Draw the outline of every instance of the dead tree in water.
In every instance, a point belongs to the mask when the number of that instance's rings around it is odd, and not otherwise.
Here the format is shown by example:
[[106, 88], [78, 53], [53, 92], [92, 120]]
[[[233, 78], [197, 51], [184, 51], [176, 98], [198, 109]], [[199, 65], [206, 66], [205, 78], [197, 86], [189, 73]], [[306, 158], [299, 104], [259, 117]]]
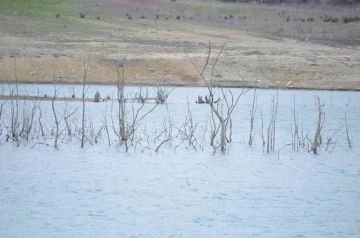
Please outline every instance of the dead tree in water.
[[82, 87], [83, 85], [82, 96], [82, 120], [81, 137], [81, 148], [85, 147], [84, 146], [85, 140], [85, 98], [87, 91], [85, 88], [86, 87], [86, 83], [88, 68], [89, 61], [90, 57], [90, 52], [86, 61], [84, 58], [83, 63], [84, 72], [83, 77], [83, 82]]
[[321, 103], [319, 97], [317, 97], [318, 111], [318, 119], [317, 126], [313, 142], [312, 141], [311, 152], [312, 150], [314, 154], [317, 154], [318, 148], [322, 143], [322, 136], [321, 134], [325, 119], [325, 113], [323, 112]]
[[[230, 89], [227, 90], [221, 89], [221, 99], [215, 102], [214, 97], [213, 80], [214, 70], [219, 60], [219, 58], [226, 44], [226, 42], [223, 44], [219, 52], [213, 61], [211, 68], [210, 83], [206, 80], [204, 72], [208, 68], [211, 58], [211, 54], [212, 50], [211, 48], [211, 44], [209, 41], [207, 56], [205, 64], [201, 70], [197, 68], [194, 62], [188, 57], [190, 61], [198, 72], [200, 76], [206, 85], [209, 93], [209, 104], [211, 111], [212, 119], [214, 126], [212, 129], [211, 138], [211, 144], [213, 147], [215, 152], [220, 146], [220, 151], [224, 153], [226, 152], [227, 134], [226, 132], [228, 125], [231, 125], [231, 115], [239, 100], [241, 96], [250, 90], [243, 90], [238, 96], [234, 97]], [[220, 129], [220, 144], [215, 146], [213, 143], [215, 137]], [[214, 114], [218, 120], [219, 124], [220, 125], [216, 125], [214, 118]], [[224, 103], [227, 111], [224, 114]], [[228, 98], [227, 93], [229, 93], [232, 97]], [[216, 102], [223, 102], [223, 103], [216, 104]], [[231, 126], [229, 129], [231, 134]]]
[[0, 103], [0, 135], [2, 135], [2, 122], [3, 124], [2, 119], [4, 105], [7, 103], [6, 99], [5, 101]]
[[60, 133], [59, 131], [60, 127], [60, 121], [59, 121], [57, 113], [55, 107], [55, 101], [57, 97], [59, 88], [56, 88], [56, 85], [54, 88], [54, 94], [52, 100], [52, 109], [54, 117], [55, 126], [55, 130], [54, 135], [55, 136], [54, 143], [54, 148], [57, 149], [58, 149], [58, 140]]
[[292, 114], [293, 120], [292, 124], [290, 119], [291, 126], [292, 142], [292, 149], [297, 150], [299, 150], [301, 143], [300, 137], [299, 134], [299, 123], [298, 114], [296, 110], [296, 101], [294, 96], [294, 108]]
[[269, 125], [267, 129], [267, 153], [274, 150], [275, 148], [276, 123], [278, 104], [278, 91], [276, 97], [277, 98], [273, 97], [271, 100], [270, 115], [270, 120]]
[[257, 109], [257, 92], [255, 87], [255, 89], [253, 99], [251, 112], [250, 115], [250, 128], [249, 139], [248, 143], [251, 148], [254, 139], [254, 135], [253, 131], [254, 125], [254, 120]]
[[351, 140], [349, 134], [349, 130], [348, 126], [346, 112], [345, 115], [345, 124], [346, 134], [348, 145], [351, 150], [352, 147]]
[[165, 91], [165, 88], [157, 87], [156, 99], [155, 100], [157, 104], [164, 104], [166, 101], [169, 95], [169, 91], [168, 93], [166, 89]]
[[118, 109], [118, 128], [116, 128], [114, 123], [112, 119], [112, 121], [114, 134], [118, 137], [120, 141], [124, 142], [125, 144], [126, 151], [128, 151], [129, 145], [128, 143], [133, 141], [135, 137], [135, 132], [139, 125], [142, 120], [148, 115], [160, 104], [164, 103], [169, 94], [165, 89], [158, 88], [156, 104], [148, 111], [141, 115], [141, 112], [145, 105], [145, 100], [140, 100], [141, 106], [136, 109], [133, 100], [131, 110], [126, 110], [126, 100], [124, 91], [125, 89], [125, 67], [123, 62], [117, 62], [117, 87]]
[[117, 134], [121, 141], [125, 141], [126, 149], [127, 149], [126, 135], [125, 122], [126, 124], [125, 118], [126, 120], [125, 113], [125, 106], [126, 100], [124, 95], [125, 81], [124, 70], [124, 66], [122, 62], [119, 62], [117, 66], [117, 84], [118, 82], [117, 88], [118, 108], [118, 116], [119, 130]]

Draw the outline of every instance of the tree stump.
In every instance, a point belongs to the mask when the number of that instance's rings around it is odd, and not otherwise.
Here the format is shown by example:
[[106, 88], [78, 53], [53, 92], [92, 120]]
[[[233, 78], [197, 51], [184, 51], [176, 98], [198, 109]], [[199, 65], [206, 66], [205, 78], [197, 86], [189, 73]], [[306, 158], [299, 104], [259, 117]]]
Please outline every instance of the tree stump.
[[94, 102], [99, 102], [100, 100], [100, 93], [98, 92], [97, 91], [94, 98]]

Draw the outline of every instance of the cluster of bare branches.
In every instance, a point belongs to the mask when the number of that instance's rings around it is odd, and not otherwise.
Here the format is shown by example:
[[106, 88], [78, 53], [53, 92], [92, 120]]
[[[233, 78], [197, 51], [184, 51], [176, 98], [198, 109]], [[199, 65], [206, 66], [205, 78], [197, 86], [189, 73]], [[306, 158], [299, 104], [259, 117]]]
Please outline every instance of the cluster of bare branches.
[[177, 134], [176, 138], [180, 138], [181, 142], [174, 148], [176, 148], [182, 144], [182, 143], [187, 142], [189, 147], [190, 146], [195, 150], [197, 150], [198, 146], [198, 141], [196, 136], [196, 132], [198, 125], [198, 123], [194, 121], [191, 110], [190, 111], [189, 102], [188, 105], [188, 113], [186, 117], [184, 122], [180, 128], [178, 128], [174, 126], [177, 130], [178, 132], [178, 136]]
[[319, 153], [318, 152], [318, 149], [322, 143], [322, 131], [325, 119], [325, 114], [323, 111], [323, 110], [319, 97], [317, 97], [318, 111], [318, 117], [316, 130], [313, 141], [312, 140], [311, 151], [315, 154]]
[[294, 97], [294, 108], [292, 114], [292, 120], [290, 120], [290, 122], [292, 121], [291, 127], [292, 141], [292, 149], [296, 150], [300, 150], [299, 149], [301, 145], [301, 142], [299, 132], [299, 123], [298, 114], [296, 108], [296, 101]]
[[[116, 68], [117, 76], [117, 100], [111, 100], [111, 126], [108, 122], [108, 103], [105, 101], [105, 109], [101, 116], [101, 123], [94, 123], [91, 113], [87, 113], [86, 102], [85, 98], [89, 87], [86, 83], [89, 57], [84, 62], [84, 71], [81, 106], [74, 107], [68, 102], [57, 103], [61, 86], [54, 84], [54, 91], [51, 100], [51, 115], [46, 115], [41, 108], [42, 98], [37, 96], [32, 101], [20, 98], [19, 85], [9, 86], [10, 96], [5, 100], [0, 100], [0, 137], [6, 129], [6, 142], [14, 142], [17, 146], [35, 139], [36, 141], [32, 148], [37, 145], [48, 145], [58, 149], [60, 143], [78, 141], [82, 149], [86, 143], [92, 145], [105, 142], [108, 146], [112, 146], [116, 141], [119, 145], [124, 145], [126, 152], [131, 147], [136, 151], [142, 151], [149, 150], [158, 153], [165, 145], [175, 150], [182, 145], [194, 150], [204, 149], [204, 143], [209, 143], [214, 153], [219, 150], [223, 153], [228, 151], [227, 144], [232, 142], [233, 119], [232, 115], [241, 97], [251, 89], [242, 89], [236, 96], [231, 89], [215, 88], [212, 79], [214, 69], [225, 46], [225, 43], [216, 55], [212, 58], [212, 49], [209, 43], [205, 65], [200, 70], [196, 67], [194, 62], [189, 58], [203, 80], [207, 89], [206, 104], [210, 109], [210, 117], [203, 130], [199, 130], [199, 122], [193, 116], [189, 102], [187, 104], [187, 111], [184, 120], [180, 122], [180, 126], [174, 124], [170, 115], [165, 116], [160, 127], [154, 127], [150, 132], [147, 117], [163, 104], [167, 107], [166, 101], [173, 89], [157, 87], [153, 98], [149, 97], [149, 92], [140, 87], [138, 93], [126, 95], [125, 62], [117, 62]], [[324, 136], [325, 113], [320, 98], [316, 96], [317, 118], [315, 130], [304, 130], [303, 125], [299, 121], [299, 114], [297, 110], [295, 97], [290, 119], [291, 143], [283, 145], [278, 153], [285, 147], [292, 145], [292, 150], [298, 150], [306, 147], [308, 152], [318, 153], [322, 145], [326, 145], [326, 150], [333, 148], [337, 145], [337, 135], [345, 128], [346, 141], [350, 150], [352, 146], [351, 129], [345, 112], [344, 124], [335, 130], [329, 130], [328, 137]], [[278, 93], [271, 98], [268, 117], [269, 121], [267, 127], [264, 123], [262, 107], [260, 109], [261, 123], [258, 128], [255, 120], [258, 106], [257, 97], [257, 91], [255, 88], [251, 103], [248, 147], [252, 147], [256, 143], [255, 136], [258, 130], [261, 140], [263, 152], [270, 153], [275, 150], [277, 117], [279, 97]], [[206, 77], [204, 73], [207, 68], [211, 70], [210, 78]], [[161, 123], [162, 118], [156, 118], [157, 126]], [[74, 87], [70, 93], [75, 95]], [[49, 139], [54, 143], [48, 143]]]
[[[117, 127], [112, 117], [112, 126], [114, 134], [118, 137], [119, 141], [124, 142], [125, 146], [127, 152], [129, 148], [129, 142], [133, 143], [135, 138], [135, 132], [139, 126], [141, 121], [152, 112], [153, 112], [158, 105], [158, 101], [147, 111], [143, 113], [144, 108], [146, 100], [142, 95], [140, 90], [139, 98], [140, 106], [136, 106], [133, 99], [131, 103], [131, 107], [128, 111], [126, 106], [127, 102], [125, 95], [125, 67], [123, 62], [117, 62], [117, 100], [118, 104], [117, 117]], [[161, 94], [162, 96], [165, 91], [158, 92], [157, 95]], [[164, 101], [159, 102], [163, 104], [166, 100], [165, 98]], [[166, 99], [168, 96], [166, 94]]]
[[257, 109], [257, 91], [255, 87], [253, 99], [252, 106], [250, 114], [250, 126], [249, 139], [248, 143], [250, 147], [252, 146], [255, 134], [254, 131], [254, 121]]
[[[225, 46], [226, 41], [222, 46], [219, 52], [214, 59], [211, 59], [212, 47], [211, 49], [211, 44], [209, 41], [208, 48], [207, 57], [204, 66], [200, 70], [195, 64], [193, 60], [188, 56], [188, 58], [198, 72], [200, 76], [206, 85], [209, 95], [208, 99], [212, 117], [210, 143], [214, 150], [215, 153], [219, 148], [222, 153], [225, 153], [227, 148], [226, 145], [227, 143], [231, 142], [232, 128], [232, 121], [231, 116], [242, 95], [249, 91], [251, 89], [242, 89], [241, 93], [236, 96], [235, 97], [230, 89], [226, 90], [222, 88], [220, 90], [220, 100], [216, 100], [219, 103], [215, 103], [215, 92], [214, 88], [213, 81], [214, 70], [217, 64]], [[206, 77], [204, 72], [209, 66], [211, 69], [210, 79]], [[219, 138], [216, 142], [215, 140], [219, 134]]]
[[4, 102], [3, 100], [0, 104], [0, 136], [2, 135], [3, 131], [2, 132], [3, 124], [3, 115], [5, 108], [5, 106], [7, 102], [6, 99]]
[[[246, 91], [242, 90], [236, 98], [230, 90], [220, 89], [215, 93], [221, 96], [221, 101], [210, 109], [208, 121], [201, 122], [194, 116], [189, 102], [187, 106], [187, 112], [182, 120], [177, 119], [177, 123], [174, 123], [170, 115], [166, 115], [163, 119], [157, 117], [154, 122], [147, 120], [147, 116], [153, 113], [160, 104], [137, 101], [130, 101], [126, 102], [123, 89], [120, 82], [118, 101], [111, 101], [111, 110], [108, 109], [108, 102], [103, 103], [105, 107], [102, 114], [93, 117], [91, 113], [87, 113], [83, 124], [81, 105], [74, 106], [69, 102], [58, 102], [59, 91], [60, 87], [55, 85], [50, 107], [51, 114], [44, 113], [44, 109], [42, 99], [32, 101], [16, 98], [16, 85], [8, 89], [14, 96], [9, 99], [0, 102], [0, 135], [6, 132], [6, 142], [12, 142], [17, 146], [34, 141], [34, 145], [45, 145], [57, 148], [62, 144], [77, 142], [81, 144], [83, 137], [85, 144], [93, 145], [101, 143], [111, 146], [117, 143], [124, 146], [125, 152], [132, 148], [136, 151], [153, 151], [157, 153], [166, 146], [175, 150], [181, 146], [195, 150], [204, 150], [205, 146], [209, 141], [214, 152], [218, 150], [225, 152], [222, 142], [226, 144], [231, 142], [233, 122], [231, 115], [239, 97]], [[325, 118], [324, 106], [317, 97], [317, 121], [315, 130], [303, 129], [303, 122], [300, 121], [295, 99], [290, 118], [291, 143], [279, 146], [278, 155], [284, 147], [292, 145], [293, 150], [307, 149], [317, 155], [322, 147], [326, 150], [333, 150], [337, 144], [341, 144], [338, 139], [340, 133], [345, 132], [346, 143], [351, 150], [352, 146], [351, 125], [348, 124], [348, 118], [345, 113], [343, 125], [336, 129], [326, 130], [328, 134], [324, 134]], [[278, 96], [274, 95], [271, 99], [269, 110], [269, 124], [265, 126], [262, 109], [260, 106], [261, 123], [256, 121], [255, 113], [257, 109], [256, 96], [253, 96], [253, 101], [250, 112], [250, 129], [249, 142], [256, 143], [253, 135], [259, 133], [264, 153], [270, 153], [275, 150], [276, 123], [278, 107]], [[234, 128], [239, 128], [237, 120]], [[109, 125], [109, 114], [112, 120]], [[148, 129], [152, 124], [153, 130]]]
[[267, 129], [267, 144], [266, 142], [267, 153], [274, 150], [275, 148], [276, 130], [276, 122], [278, 106], [278, 93], [277, 91], [276, 97], [272, 97], [271, 101], [270, 114], [270, 120], [269, 125]]

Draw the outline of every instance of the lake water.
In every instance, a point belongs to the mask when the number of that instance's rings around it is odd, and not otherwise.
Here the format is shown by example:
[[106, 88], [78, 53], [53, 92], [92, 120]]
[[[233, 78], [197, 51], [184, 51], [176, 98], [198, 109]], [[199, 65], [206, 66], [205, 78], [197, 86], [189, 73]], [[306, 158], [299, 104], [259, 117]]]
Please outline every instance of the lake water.
[[[116, 128], [117, 102], [86, 103], [87, 133], [89, 141], [104, 124], [104, 114], [108, 121], [111, 147], [103, 130], [97, 144], [88, 142], [80, 149], [79, 135], [67, 136], [64, 122], [60, 123], [61, 132], [58, 150], [53, 149], [53, 116], [50, 101], [43, 101], [39, 103], [45, 135], [41, 137], [38, 124], [34, 126], [34, 135], [28, 142], [22, 138], [18, 148], [15, 142], [6, 142], [11, 114], [10, 100], [6, 102], [0, 123], [2, 130], [0, 137], [0, 237], [250, 237], [360, 237], [360, 128], [357, 122], [360, 118], [360, 92], [270, 90], [257, 90], [258, 98], [254, 126], [254, 143], [252, 147], [248, 145], [250, 118], [254, 89], [243, 95], [232, 115], [233, 129], [232, 142], [227, 144], [227, 153], [214, 153], [209, 140], [211, 116], [209, 105], [194, 103], [198, 96], [207, 94], [207, 88], [167, 88], [171, 92], [166, 104], [157, 106], [139, 125], [134, 140], [127, 153], [112, 131], [112, 117]], [[318, 116], [316, 97], [320, 98], [325, 117], [322, 136], [323, 142], [318, 154], [308, 153], [308, 147], [292, 150], [291, 141], [292, 110], [295, 102], [299, 120], [299, 128], [313, 140]], [[262, 109], [264, 134], [269, 122], [271, 99], [278, 93], [279, 101], [276, 128], [275, 150], [264, 154], [260, 134]], [[189, 115], [190, 110], [195, 127], [196, 151], [186, 141], [180, 145], [182, 138], [179, 132]], [[21, 85], [21, 94], [54, 94], [54, 85]], [[87, 94], [91, 99], [97, 90], [103, 95], [116, 95], [116, 86], [90, 85]], [[79, 130], [81, 122], [81, 107], [71, 120], [75, 133]], [[59, 96], [70, 97], [72, 86], [64, 85], [59, 90]], [[57, 100], [54, 105], [61, 118], [66, 104]], [[128, 102], [126, 106], [131, 118], [133, 107], [138, 109], [141, 104]], [[126, 93], [129, 97], [139, 91], [139, 87], [126, 87]], [[352, 147], [348, 146], [345, 125], [345, 112], [347, 120]], [[81, 102], [68, 102], [67, 108], [75, 109], [81, 106]], [[156, 104], [146, 103], [140, 114], [143, 115]], [[33, 103], [20, 101], [18, 107], [30, 109]], [[6, 95], [9, 91], [9, 85], [0, 85], [0, 90]], [[154, 151], [170, 134], [173, 139], [164, 143], [158, 151]], [[77, 98], [81, 96], [81, 86], [74, 86]], [[156, 88], [148, 87], [149, 96], [156, 94]], [[235, 97], [242, 89], [231, 89]], [[217, 96], [222, 92], [215, 90]], [[35, 114], [38, 122], [39, 112]]]

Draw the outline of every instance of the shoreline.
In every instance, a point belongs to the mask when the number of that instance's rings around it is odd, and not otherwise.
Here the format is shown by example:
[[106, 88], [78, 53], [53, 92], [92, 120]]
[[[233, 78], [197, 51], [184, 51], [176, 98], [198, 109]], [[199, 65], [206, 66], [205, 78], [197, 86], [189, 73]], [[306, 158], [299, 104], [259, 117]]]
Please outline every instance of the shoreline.
[[[300, 90], [323, 91], [341, 91], [356, 92], [360, 92], [360, 88], [340, 87], [336, 88], [326, 85], [322, 84], [316, 85], [306, 85], [302, 86], [296, 85], [281, 85], [274, 83], [266, 83], [244, 82], [236, 82], [222, 81], [224, 82], [215, 81], [213, 87], [214, 88], [254, 88], [258, 89], [281, 90]], [[206, 88], [206, 86], [203, 82], [203, 85], [188, 83], [187, 82], [181, 83], [173, 83], [175, 84], [161, 82], [159, 83], [151, 83], [125, 82], [125, 86], [134, 86], [157, 87], [187, 87], [202, 88]], [[26, 81], [19, 81], [15, 82], [11, 80], [9, 81], [4, 81], [0, 80], [0, 84], [13, 84], [31, 85], [35, 84], [44, 85], [83, 85], [79, 82], [57, 82], [53, 83], [46, 81], [37, 82], [33, 81], [32, 82]], [[85, 84], [88, 85], [114, 86], [117, 84], [113, 82], [104, 83], [104, 82], [99, 83], [97, 82], [91, 81]], [[0, 95], [1, 96], [5, 95]]]

